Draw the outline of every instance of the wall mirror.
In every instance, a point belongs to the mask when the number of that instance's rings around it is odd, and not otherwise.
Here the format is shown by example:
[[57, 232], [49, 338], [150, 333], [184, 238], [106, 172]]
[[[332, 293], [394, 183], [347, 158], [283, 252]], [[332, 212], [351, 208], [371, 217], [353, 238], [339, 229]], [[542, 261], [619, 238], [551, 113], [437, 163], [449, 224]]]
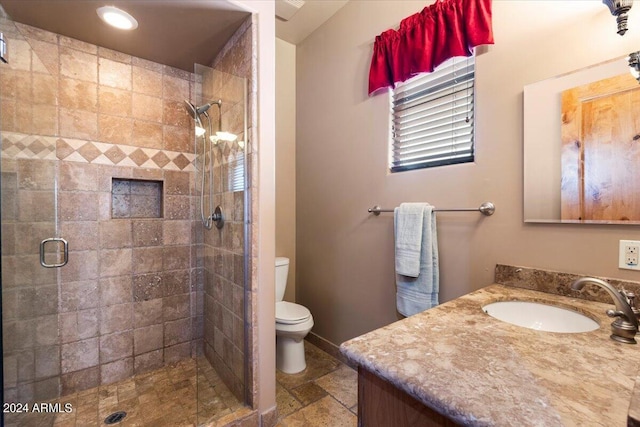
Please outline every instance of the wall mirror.
[[629, 71], [628, 61], [626, 56], [528, 85], [524, 87], [524, 222], [557, 223], [640, 224], [640, 130], [640, 85]]

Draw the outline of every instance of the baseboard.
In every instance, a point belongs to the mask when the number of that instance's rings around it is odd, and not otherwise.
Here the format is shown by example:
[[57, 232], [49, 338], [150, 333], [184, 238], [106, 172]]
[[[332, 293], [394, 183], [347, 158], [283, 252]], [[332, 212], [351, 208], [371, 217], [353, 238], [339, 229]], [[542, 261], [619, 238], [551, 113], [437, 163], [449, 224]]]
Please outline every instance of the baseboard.
[[354, 369], [357, 369], [357, 364], [351, 361], [343, 355], [340, 351], [338, 346], [314, 333], [315, 332], [311, 332], [304, 338], [309, 342], [327, 353], [341, 362], [349, 366]]
[[[208, 427], [218, 426], [227, 427], [236, 427], [259, 426], [259, 416], [257, 410], [251, 410], [248, 408], [244, 408], [240, 410], [222, 417], [211, 424], [207, 424]], [[242, 411], [242, 414], [237, 413]]]
[[278, 416], [277, 406], [269, 410], [268, 410], [260, 415], [260, 426], [263, 427], [273, 427], [277, 424]]

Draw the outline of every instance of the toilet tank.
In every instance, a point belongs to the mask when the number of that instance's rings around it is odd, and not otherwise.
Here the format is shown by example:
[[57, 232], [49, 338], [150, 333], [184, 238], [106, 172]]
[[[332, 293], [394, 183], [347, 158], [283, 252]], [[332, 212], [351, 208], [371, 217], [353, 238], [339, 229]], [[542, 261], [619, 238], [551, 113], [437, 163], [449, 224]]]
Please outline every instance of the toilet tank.
[[284, 294], [286, 289], [288, 272], [289, 268], [289, 259], [285, 257], [276, 257], [275, 279], [276, 302], [283, 300]]

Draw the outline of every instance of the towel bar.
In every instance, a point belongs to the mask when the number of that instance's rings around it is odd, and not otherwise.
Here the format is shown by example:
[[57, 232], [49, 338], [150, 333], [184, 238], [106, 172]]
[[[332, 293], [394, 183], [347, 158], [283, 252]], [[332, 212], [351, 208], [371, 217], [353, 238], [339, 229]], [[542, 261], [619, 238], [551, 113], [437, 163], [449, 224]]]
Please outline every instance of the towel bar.
[[[447, 209], [435, 208], [432, 210], [437, 211], [458, 212], [467, 211], [478, 211], [486, 216], [490, 216], [494, 214], [495, 210], [495, 205], [491, 202], [484, 202], [477, 208], [451, 208]], [[368, 209], [368, 213], [372, 213], [377, 216], [383, 212], [394, 212], [394, 209], [385, 209], [377, 205]]]

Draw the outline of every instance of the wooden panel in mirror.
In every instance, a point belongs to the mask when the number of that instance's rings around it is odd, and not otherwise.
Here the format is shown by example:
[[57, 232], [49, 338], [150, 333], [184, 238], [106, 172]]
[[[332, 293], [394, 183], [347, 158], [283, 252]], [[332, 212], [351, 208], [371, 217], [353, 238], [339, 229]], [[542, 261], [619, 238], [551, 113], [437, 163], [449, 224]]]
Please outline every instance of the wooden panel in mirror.
[[[524, 221], [540, 223], [603, 224], [640, 224], [640, 173], [636, 172], [640, 153], [640, 124], [638, 102], [640, 84], [630, 75], [627, 57], [625, 56], [524, 86]], [[568, 100], [569, 104], [562, 106], [563, 92]]]
[[561, 159], [561, 220], [624, 221], [640, 221], [640, 200], [636, 195], [640, 194], [640, 173], [637, 167], [640, 157], [640, 85], [628, 72], [618, 76], [579, 86], [562, 92]]

